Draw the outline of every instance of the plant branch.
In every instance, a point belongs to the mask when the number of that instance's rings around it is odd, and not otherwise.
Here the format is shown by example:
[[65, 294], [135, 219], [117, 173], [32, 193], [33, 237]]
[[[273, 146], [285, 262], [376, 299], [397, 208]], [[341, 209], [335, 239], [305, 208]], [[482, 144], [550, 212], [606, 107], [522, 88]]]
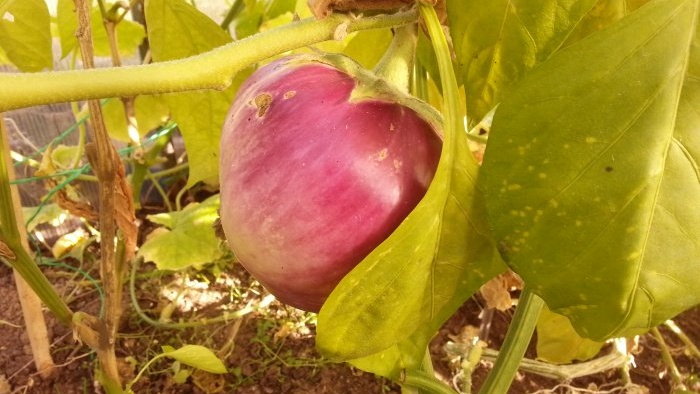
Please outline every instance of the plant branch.
[[530, 291], [526, 288], [523, 289], [512, 323], [509, 328], [493, 369], [489, 374], [479, 392], [484, 394], [495, 393], [507, 393], [509, 388], [526, 351], [535, 328], [544, 303], [542, 299]]
[[680, 372], [670, 353], [669, 349], [658, 328], [655, 327], [650, 330], [652, 335], [659, 345], [662, 359], [669, 369], [671, 378], [673, 382], [676, 389], [684, 390], [688, 389], [685, 386]]
[[222, 90], [228, 87], [236, 73], [254, 63], [290, 50], [333, 39], [336, 29], [346, 26], [348, 33], [360, 30], [393, 27], [415, 22], [418, 14], [414, 11], [356, 19], [349, 16], [337, 15], [321, 20], [307, 19], [254, 35], [190, 58], [166, 62], [135, 66], [36, 73], [0, 73], [0, 91], [3, 98], [0, 104], [1, 111], [43, 104], [109, 97], [125, 97], [143, 94], [150, 94], [208, 89]]
[[[121, 281], [119, 275], [120, 271], [115, 248], [116, 225], [115, 220], [115, 195], [117, 166], [120, 162], [118, 154], [112, 144], [104, 124], [100, 102], [93, 99], [88, 102], [94, 141], [86, 146], [86, 153], [99, 181], [99, 194], [100, 206], [99, 213], [101, 257], [100, 272], [106, 296], [105, 301], [105, 317], [96, 323], [98, 338], [95, 349], [99, 359], [103, 385], [108, 392], [121, 386], [115, 351], [116, 332], [121, 313]], [[88, 70], [94, 66], [89, 0], [75, 0], [76, 10], [78, 18], [78, 31], [77, 36], [80, 47], [83, 65]]]
[[9, 154], [9, 140], [6, 134], [4, 124], [0, 115], [0, 257], [21, 275], [42, 301], [61, 323], [70, 327], [73, 313], [65, 303], [22, 245], [14, 209], [9, 176], [10, 161]]
[[417, 371], [406, 371], [405, 375], [402, 378], [400, 383], [402, 387], [406, 386], [412, 388], [423, 390], [429, 393], [440, 394], [455, 394], [457, 393], [448, 386], [434, 377], [434, 376], [423, 371]]

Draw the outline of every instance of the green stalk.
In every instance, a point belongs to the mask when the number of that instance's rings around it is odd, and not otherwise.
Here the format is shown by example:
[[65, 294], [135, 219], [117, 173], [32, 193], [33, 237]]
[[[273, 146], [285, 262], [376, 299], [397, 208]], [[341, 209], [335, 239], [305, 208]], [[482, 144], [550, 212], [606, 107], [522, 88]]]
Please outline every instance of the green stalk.
[[653, 327], [650, 331], [653, 336], [659, 345], [662, 359], [669, 369], [671, 378], [674, 385], [674, 388], [682, 390], [688, 389], [685, 386], [680, 372], [670, 353], [669, 349], [663, 337], [657, 327]]
[[493, 369], [489, 374], [479, 392], [484, 394], [501, 393], [507, 393], [509, 388], [526, 351], [538, 320], [540, 312], [544, 304], [543, 300], [532, 292], [525, 288], [522, 293], [512, 322], [509, 328]]
[[228, 87], [236, 73], [252, 64], [278, 54], [324, 41], [333, 39], [335, 32], [339, 26], [347, 27], [347, 33], [368, 29], [393, 27], [415, 22], [417, 17], [415, 11], [363, 18], [354, 18], [343, 15], [334, 15], [322, 20], [307, 19], [254, 35], [190, 58], [144, 65], [93, 69], [35, 73], [0, 73], [0, 112], [8, 110], [44, 104], [110, 97], [125, 97], [138, 95], [210, 89], [222, 90]]
[[379, 77], [390, 83], [397, 89], [405, 93], [409, 93], [414, 62], [416, 43], [417, 45], [417, 24], [409, 24], [396, 29], [394, 36], [390, 45], [374, 69], [374, 73]]
[[434, 375], [426, 373], [427, 372], [412, 370], [414, 371], [407, 371], [401, 382], [402, 387], [406, 386], [412, 388], [421, 390], [433, 394], [456, 394], [456, 392], [442, 382], [435, 378]]
[[2, 260], [6, 262], [22, 276], [32, 289], [61, 323], [70, 327], [73, 313], [65, 303], [28, 253], [22, 244], [19, 230], [17, 224], [10, 186], [9, 170], [11, 163], [9, 156], [10, 148], [2, 116], [0, 114], [0, 243], [4, 243], [11, 253], [7, 255], [1, 253]]

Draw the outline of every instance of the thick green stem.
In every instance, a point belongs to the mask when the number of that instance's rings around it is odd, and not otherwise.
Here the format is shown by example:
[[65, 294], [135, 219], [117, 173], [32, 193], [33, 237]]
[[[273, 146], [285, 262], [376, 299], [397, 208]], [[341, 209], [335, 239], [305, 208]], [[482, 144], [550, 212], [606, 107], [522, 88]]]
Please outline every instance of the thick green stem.
[[389, 82], [396, 88], [405, 93], [409, 92], [414, 63], [415, 51], [417, 40], [417, 24], [410, 24], [396, 29], [395, 34], [389, 47], [375, 67], [374, 71], [377, 76]]
[[417, 371], [407, 371], [401, 382], [402, 387], [408, 387], [418, 389], [433, 394], [455, 394], [457, 393], [448, 386], [434, 377], [434, 375], [421, 371]]
[[197, 56], [173, 61], [136, 66], [36, 73], [0, 73], [0, 111], [44, 104], [110, 97], [125, 97], [139, 95], [209, 89], [222, 90], [229, 86], [236, 73], [254, 63], [290, 50], [333, 39], [335, 31], [342, 25], [348, 33], [360, 30], [393, 27], [415, 22], [417, 17], [416, 12], [410, 11], [396, 14], [355, 19], [345, 15], [334, 15], [322, 20], [304, 20], [248, 37]]
[[72, 312], [27, 252], [22, 243], [13, 205], [13, 200], [10, 187], [9, 168], [10, 164], [9, 151], [9, 140], [5, 130], [3, 118], [0, 113], [0, 246], [5, 245], [9, 251], [0, 254], [3, 260], [9, 264], [20, 274], [42, 301], [57, 318], [63, 324], [70, 326], [72, 319]]
[[526, 351], [535, 328], [544, 303], [542, 299], [525, 288], [522, 293], [513, 319], [507, 333], [503, 344], [493, 369], [489, 374], [479, 392], [483, 394], [500, 393], [507, 393], [509, 388]]

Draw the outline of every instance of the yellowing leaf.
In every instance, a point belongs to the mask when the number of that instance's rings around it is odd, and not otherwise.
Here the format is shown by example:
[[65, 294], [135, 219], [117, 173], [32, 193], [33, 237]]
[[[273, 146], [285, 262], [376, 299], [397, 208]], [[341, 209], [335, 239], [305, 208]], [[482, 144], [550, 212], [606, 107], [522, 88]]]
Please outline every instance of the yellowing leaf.
[[[143, 139], [149, 132], [162, 125], [167, 121], [169, 113], [169, 108], [162, 96], [158, 95], [137, 96], [134, 102], [139, 136]], [[106, 103], [103, 107], [103, 114], [107, 129], [111, 137], [121, 141], [127, 142], [131, 141], [128, 134], [127, 123], [125, 113], [124, 106], [121, 100], [115, 98]]]
[[467, 106], [470, 117], [474, 120], [482, 119], [495, 105], [502, 101], [528, 70], [546, 59], [559, 48], [579, 22], [595, 6], [596, 0], [548, 0], [528, 1], [496, 0], [492, 1], [468, 0], [447, 0], [449, 16], [458, 15], [449, 19], [454, 48], [457, 54], [463, 80], [467, 90]]
[[568, 364], [575, 360], [584, 361], [592, 358], [598, 353], [604, 344], [604, 342], [596, 342], [579, 336], [576, 332], [567, 318], [559, 314], [552, 312], [545, 306], [541, 312], [539, 318], [537, 325], [537, 358], [548, 362], [558, 364]]
[[213, 226], [214, 222], [218, 217], [219, 195], [211, 197], [200, 204], [196, 203], [190, 204], [180, 212], [166, 213], [148, 216], [149, 220], [166, 226], [170, 230], [162, 229], [150, 236], [137, 253], [147, 261], [153, 261], [160, 270], [180, 270], [192, 266], [197, 266], [214, 261], [222, 256], [220, 240], [216, 237]]
[[210, 373], [221, 374], [227, 373], [227, 369], [221, 360], [209, 349], [203, 346], [197, 345], [185, 345], [177, 350], [169, 346], [163, 346], [163, 355], [175, 359], [181, 363]]
[[[73, 0], [58, 0], [57, 5], [57, 22], [62, 52], [61, 58], [66, 56], [74, 49], [78, 47], [78, 42], [76, 36], [76, 32], [78, 23]], [[136, 54], [138, 47], [146, 36], [145, 30], [142, 25], [124, 18], [116, 25], [118, 49], [120, 56], [125, 57], [132, 56]], [[111, 52], [106, 31], [99, 8], [94, 7], [91, 12], [91, 20], [94, 50], [95, 56], [110, 56]]]
[[[204, 91], [170, 94], [164, 96], [171, 110], [172, 116], [177, 123], [183, 136], [190, 166], [190, 172], [187, 186], [189, 187], [200, 181], [216, 185], [218, 178], [219, 144], [221, 129], [238, 84], [234, 83], [231, 87], [222, 92]], [[146, 19], [149, 27], [148, 31], [152, 54], [155, 61], [164, 61], [178, 59], [198, 54], [228, 43], [232, 40], [215, 22], [183, 0], [147, 0], [145, 4]]]
[[47, 6], [43, 0], [0, 0], [0, 45], [6, 56], [16, 67], [23, 71], [39, 71], [46, 68], [52, 68], [53, 60], [51, 44], [50, 17]]

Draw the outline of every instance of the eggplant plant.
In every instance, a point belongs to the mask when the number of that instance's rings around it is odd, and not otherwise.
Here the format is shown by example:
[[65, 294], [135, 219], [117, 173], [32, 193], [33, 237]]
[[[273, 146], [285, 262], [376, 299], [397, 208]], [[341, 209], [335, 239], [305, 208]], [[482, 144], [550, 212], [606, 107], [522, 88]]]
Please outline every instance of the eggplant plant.
[[[544, 306], [568, 319], [578, 336], [598, 341], [641, 334], [699, 303], [698, 276], [700, 249], [700, 122], [699, 0], [598, 1], [590, 0], [515, 1], [429, 0], [375, 2], [342, 2], [266, 0], [235, 2], [221, 27], [184, 0], [147, 0], [143, 1], [151, 61], [141, 65], [65, 71], [44, 71], [52, 66], [50, 20], [43, 0], [0, 1], [0, 59], [26, 72], [0, 73], [0, 111], [58, 102], [118, 98], [116, 112], [105, 110], [104, 120], [112, 138], [133, 141], [148, 135], [156, 114], [169, 114], [182, 131], [189, 161], [188, 187], [201, 183], [221, 187], [221, 220], [232, 248], [246, 268], [284, 302], [318, 312], [317, 347], [324, 356], [429, 392], [451, 392], [432, 376], [425, 349], [439, 327], [489, 280], [511, 268], [525, 285], [510, 329], [493, 371], [481, 389], [483, 393], [506, 393]], [[19, 247], [12, 215], [0, 215], [0, 257], [19, 271], [54, 313], [89, 344], [104, 344], [93, 336], [114, 334], [95, 330], [97, 318], [69, 310]], [[125, 5], [101, 2], [90, 11], [106, 24], [107, 53], [126, 53], [145, 34], [142, 26], [124, 19]], [[57, 24], [63, 57], [76, 50], [74, 31], [84, 29], [87, 17], [75, 18], [70, 1], [59, 1]], [[107, 367], [103, 382], [108, 392], [122, 392], [121, 378]], [[486, 145], [482, 164], [473, 155], [470, 143]], [[400, 53], [393, 57], [393, 49], [407, 40], [418, 40]], [[109, 218], [125, 233], [123, 216]], [[12, 211], [10, 200], [2, 199], [2, 212]], [[104, 42], [95, 34], [95, 53]], [[111, 171], [117, 174], [122, 165], [116, 160]], [[2, 177], [2, 190], [9, 188], [7, 175]]]

